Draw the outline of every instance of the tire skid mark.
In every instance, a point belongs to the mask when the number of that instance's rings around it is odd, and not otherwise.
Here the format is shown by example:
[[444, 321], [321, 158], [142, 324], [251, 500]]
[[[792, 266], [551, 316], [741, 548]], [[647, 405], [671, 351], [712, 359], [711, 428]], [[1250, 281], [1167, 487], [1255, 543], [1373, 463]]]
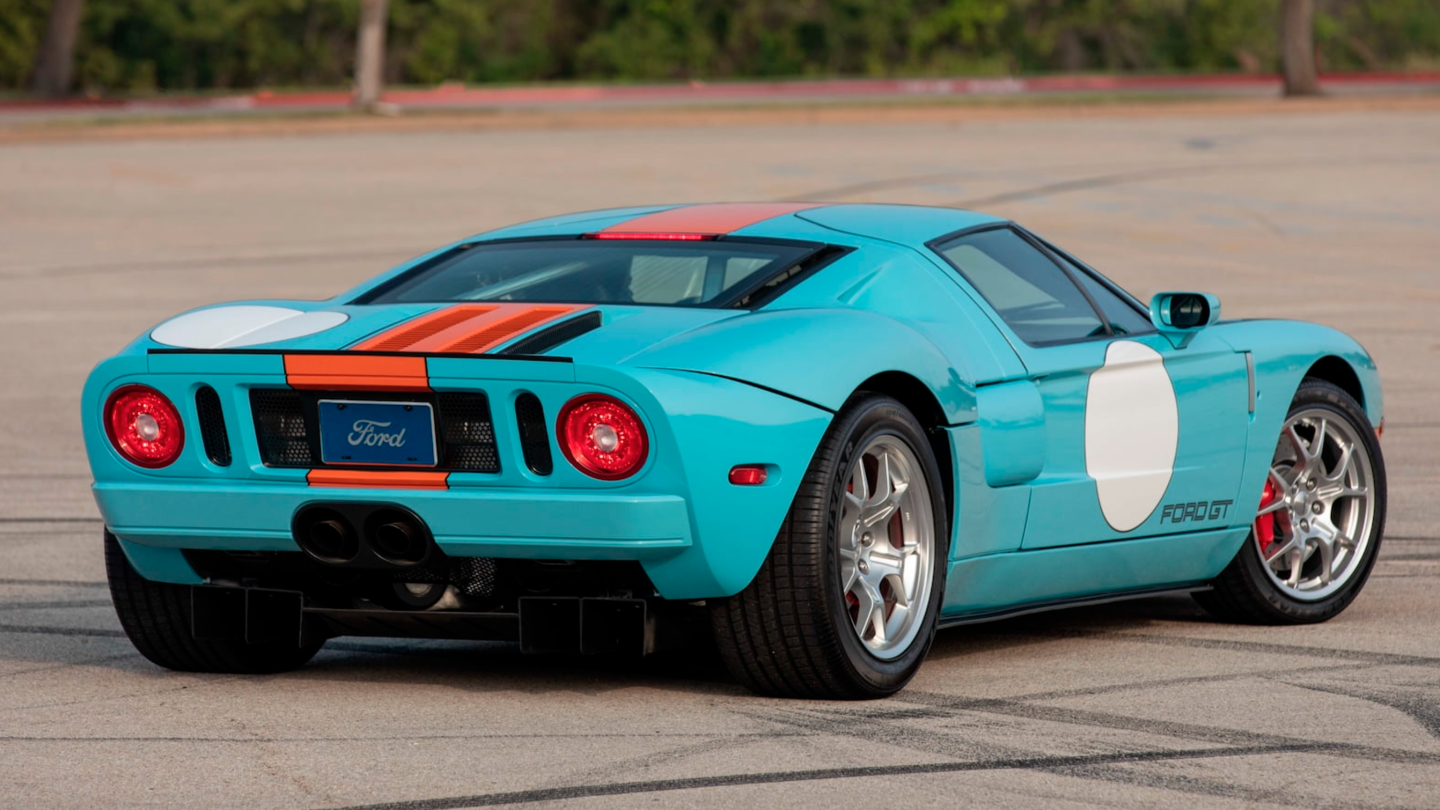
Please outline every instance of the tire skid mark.
[[[100, 518], [55, 517], [51, 516], [37, 516], [31, 517], [19, 516], [17, 517], [0, 517], [0, 524], [83, 524], [88, 525], [103, 523]], [[89, 476], [76, 476], [80, 478]]]
[[11, 633], [90, 637], [117, 638], [125, 638], [125, 633], [120, 630], [81, 628], [72, 628], [45, 626], [0, 624], [0, 634]]
[[1276, 682], [1311, 691], [1354, 698], [1402, 712], [1424, 728], [1431, 737], [1440, 740], [1440, 706], [1434, 697], [1414, 694], [1421, 689], [1408, 690], [1390, 685], [1380, 686], [1365, 686], [1349, 683], [1343, 685], [1334, 683], [1318, 684], [1276, 678]]
[[16, 585], [46, 587], [83, 587], [108, 588], [108, 582], [102, 581], [90, 581], [43, 579], [0, 578], [0, 585]]
[[771, 711], [763, 713], [732, 709], [731, 713], [748, 719], [802, 730], [826, 736], [855, 739], [938, 756], [957, 761], [972, 761], [978, 757], [995, 760], [1036, 755], [1034, 751], [1013, 747], [958, 739], [951, 734], [926, 730], [896, 722], [909, 719], [953, 718], [958, 714], [920, 707], [898, 710], [888, 707], [880, 711], [868, 711], [864, 709], [802, 709]]
[[1347, 746], [1327, 743], [1310, 743], [1301, 745], [1260, 746], [1148, 751], [1052, 757], [1036, 757], [890, 766], [873, 766], [735, 774], [677, 779], [593, 784], [552, 788], [346, 806], [332, 810], [440, 810], [560, 801], [571, 799], [642, 794], [658, 792], [841, 779], [1013, 770], [1041, 770], [1053, 768], [1131, 762], [1154, 762], [1291, 753], [1324, 753], [1347, 750]]
[[1015, 716], [1076, 726], [1106, 728], [1243, 747], [1326, 745], [1344, 752], [1346, 756], [1386, 762], [1432, 764], [1440, 764], [1440, 753], [1380, 747], [1349, 743], [1322, 743], [1312, 740], [1221, 727], [1137, 717], [1080, 709], [1036, 705], [1001, 699], [979, 699], [907, 690], [892, 699], [958, 712], [969, 711]]
[[1436, 657], [1335, 648], [1223, 639], [1214, 639], [1142, 633], [1110, 632], [1101, 634], [1108, 637], [1139, 641], [1141, 643], [1254, 653], [1315, 657], [1389, 665], [1440, 667], [1440, 657]]
[[[932, 710], [920, 713], [889, 710], [877, 712], [863, 709], [785, 711], [763, 715], [740, 712], [734, 713], [836, 735], [959, 759], [972, 758], [977, 755], [989, 758], [1033, 756], [1034, 752], [994, 745], [982, 746], [958, 739], [950, 734], [929, 732], [910, 726], [899, 726], [884, 720], [960, 715], [964, 713]], [[1354, 803], [1332, 804], [1317, 796], [1297, 796], [1275, 790], [1252, 788], [1228, 782], [1202, 779], [1182, 774], [1111, 765], [1041, 768], [1045, 772], [1069, 777], [1127, 785], [1141, 785], [1188, 794], [1322, 810], [1365, 807]], [[1295, 673], [1371, 668], [1373, 663], [1335, 667], [1314, 667], [1291, 671]], [[1277, 745], [1305, 745], [1308, 741], [1301, 739], [1272, 738]], [[1208, 677], [1167, 680], [1190, 682], [1228, 679]], [[1243, 673], [1233, 677], [1256, 677], [1255, 673]], [[1068, 695], [1063, 692], [1050, 694], [1060, 697]], [[1084, 693], [1095, 690], [1066, 690]]]
[[334, 795], [312, 784], [303, 771], [303, 763], [275, 749], [269, 741], [252, 731], [240, 717], [232, 716], [217, 718], [227, 722], [241, 733], [251, 738], [253, 744], [244, 750], [243, 755], [248, 756], [259, 771], [273, 780], [283, 782], [287, 784], [311, 801], [331, 802], [337, 800]]
[[1083, 688], [1030, 693], [1011, 696], [1004, 699], [1016, 702], [1033, 702], [1092, 696], [1138, 690], [1211, 683], [1220, 683], [1251, 678], [1268, 678], [1279, 675], [1295, 675], [1326, 672], [1359, 671], [1382, 665], [1374, 663], [1355, 663], [1351, 664], [1322, 665], [1282, 670], [1263, 670], [1221, 674], [1167, 678]]
[[[131, 692], [120, 694], [110, 694], [100, 697], [88, 697], [72, 700], [64, 700], [13, 706], [0, 706], [0, 713], [92, 705], [148, 698], [190, 690], [220, 686], [243, 680], [251, 681], [262, 680], [270, 676], [230, 676], [208, 675], [202, 678], [199, 676], [180, 685], [147, 691]], [[119, 657], [139, 657], [138, 652], [133, 654]]]
[[[52, 672], [71, 668], [84, 667], [107, 662], [139, 657], [139, 653], [134, 651], [119, 654], [93, 657], [72, 661], [28, 668], [0, 673], [0, 680], [47, 672]], [[0, 735], [0, 742], [11, 738]]]
[[[957, 758], [963, 753], [991, 758], [1034, 756], [1036, 752], [996, 745], [983, 746], [958, 739], [951, 734], [926, 732], [911, 726], [900, 726], [876, 720], [936, 716], [936, 712], [872, 712], [844, 709], [826, 712], [787, 712], [756, 717], [781, 722], [793, 722], [804, 727], [874, 743]], [[1343, 805], [1331, 805], [1316, 797], [1290, 795], [1274, 790], [1253, 789], [1230, 783], [1199, 779], [1181, 774], [1152, 772], [1140, 767], [1129, 769], [1117, 765], [1091, 766], [1042, 768], [1043, 772], [1074, 778], [1128, 785], [1142, 784], [1150, 787], [1215, 798], [1230, 798], [1318, 810], [1339, 810]], [[800, 718], [807, 714], [830, 716], [812, 723]], [[889, 726], [894, 733], [877, 733], [877, 727]], [[1343, 807], [1356, 808], [1362, 806], [1347, 802]], [[782, 715], [790, 715], [797, 719], [788, 719]]]
[[1418, 666], [1431, 667], [1440, 665], [1440, 657], [1425, 656], [1303, 645], [1297, 645], [1227, 639], [1206, 638], [1113, 630], [1102, 630], [1070, 627], [1050, 629], [1036, 628], [1016, 632], [1020, 634], [1046, 638], [1091, 638], [1114, 641], [1127, 641], [1147, 644], [1222, 650], [1238, 652], [1297, 656], [1369, 663], [1383, 665]]
[[737, 750], [774, 739], [774, 735], [751, 735], [743, 738], [727, 736], [623, 759], [585, 770], [560, 774], [550, 779], [542, 781], [542, 785], [534, 790], [564, 789], [564, 784], [592, 780], [602, 780], [616, 773], [633, 773], [663, 765], [680, 763], [708, 753]]
[[1404, 810], [1393, 805], [1372, 805], [1352, 801], [1332, 802], [1312, 794], [1297, 795], [1289, 788], [1255, 788], [1228, 781], [1201, 778], [1180, 773], [1146, 770], [1142, 767], [1128, 767], [1124, 764], [1052, 768], [1045, 771], [1058, 775], [1137, 787], [1147, 787], [1212, 798], [1244, 801], [1248, 805], [1273, 805], [1306, 808], [1312, 810]]
[[14, 602], [0, 603], [0, 611], [31, 610], [81, 608], [104, 607], [112, 606], [112, 600], [108, 599], [72, 600], [33, 602]]
[[[63, 743], [170, 743], [185, 744], [204, 743], [227, 744], [280, 743], [371, 743], [401, 741], [463, 741], [557, 739], [668, 739], [713, 738], [766, 740], [820, 736], [806, 733], [747, 733], [731, 734], [709, 733], [582, 733], [571, 734], [492, 734], [488, 733], [419, 735], [407, 734], [372, 737], [358, 736], [341, 737], [318, 736], [270, 737], [207, 736], [66, 736], [0, 735], [0, 742]], [[131, 657], [127, 655], [90, 660], [94, 661]], [[43, 669], [62, 668], [58, 666]]]
[[[976, 756], [995, 759], [1037, 755], [1035, 751], [996, 745], [981, 745], [958, 738], [951, 734], [930, 732], [911, 726], [903, 726], [883, 721], [913, 718], [933, 718], [939, 716], [959, 716], [959, 712], [868, 711], [864, 709], [802, 710], [763, 714], [734, 713], [774, 722], [788, 723], [833, 735], [958, 759], [972, 759]], [[1366, 807], [1352, 803], [1327, 804], [1322, 797], [1308, 795], [1298, 796], [1274, 790], [1251, 788], [1227, 782], [1201, 779], [1183, 774], [1148, 770], [1141, 766], [1130, 768], [1117, 765], [1041, 768], [1043, 772], [1074, 778], [1128, 785], [1142, 785], [1181, 793], [1322, 810]], [[1311, 670], [1327, 670], [1332, 668], [1315, 667]], [[1372, 665], [1353, 666], [1349, 668], [1364, 668]]]

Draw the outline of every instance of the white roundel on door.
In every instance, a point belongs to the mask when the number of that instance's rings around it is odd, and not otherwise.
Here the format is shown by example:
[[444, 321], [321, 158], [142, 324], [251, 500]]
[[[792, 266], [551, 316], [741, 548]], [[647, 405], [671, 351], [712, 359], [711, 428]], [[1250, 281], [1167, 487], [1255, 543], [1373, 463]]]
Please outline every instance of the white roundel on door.
[[1145, 345], [1131, 341], [1114, 341], [1107, 349], [1104, 365], [1090, 375], [1085, 409], [1085, 453], [1087, 474], [1095, 480], [1100, 507], [1108, 524], [1117, 531], [1128, 532], [1142, 525], [1159, 504], [1172, 478], [1178, 440], [1178, 409], [1174, 387], [1160, 353]]

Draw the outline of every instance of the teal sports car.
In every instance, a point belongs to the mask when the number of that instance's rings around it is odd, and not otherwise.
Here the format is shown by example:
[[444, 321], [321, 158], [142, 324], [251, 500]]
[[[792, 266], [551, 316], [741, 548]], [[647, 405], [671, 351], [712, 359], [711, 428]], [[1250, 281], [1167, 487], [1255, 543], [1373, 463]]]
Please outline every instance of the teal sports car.
[[1184, 592], [1221, 619], [1274, 625], [1324, 621], [1346, 608], [1366, 582], [1381, 543], [1386, 505], [1381, 391], [1374, 362], [1354, 339], [1324, 326], [1281, 320], [1224, 321], [1213, 295], [1165, 291], [1145, 305], [1061, 248], [1008, 220], [956, 209], [858, 204], [738, 203], [617, 209], [563, 216], [503, 228], [440, 248], [327, 301], [258, 301], [206, 307], [165, 321], [95, 368], [84, 389], [82, 416], [115, 608], [126, 634], [148, 659], [171, 670], [260, 673], [301, 667], [330, 638], [349, 635], [510, 641], [529, 653], [643, 654], [712, 637], [734, 678], [763, 695], [867, 699], [899, 691], [918, 670], [938, 628], [1062, 606]]

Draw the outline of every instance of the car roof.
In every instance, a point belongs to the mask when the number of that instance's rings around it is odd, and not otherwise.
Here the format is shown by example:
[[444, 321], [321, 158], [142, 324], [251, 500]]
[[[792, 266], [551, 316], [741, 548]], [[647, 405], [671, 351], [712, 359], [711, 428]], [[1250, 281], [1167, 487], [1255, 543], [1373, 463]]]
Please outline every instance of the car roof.
[[484, 240], [552, 236], [615, 230], [655, 232], [700, 232], [753, 237], [784, 238], [824, 241], [827, 230], [862, 237], [916, 246], [953, 232], [980, 225], [1005, 222], [1002, 218], [961, 209], [910, 205], [885, 204], [767, 203], [730, 203], [634, 207], [600, 210], [546, 218], [502, 228], [475, 237]]

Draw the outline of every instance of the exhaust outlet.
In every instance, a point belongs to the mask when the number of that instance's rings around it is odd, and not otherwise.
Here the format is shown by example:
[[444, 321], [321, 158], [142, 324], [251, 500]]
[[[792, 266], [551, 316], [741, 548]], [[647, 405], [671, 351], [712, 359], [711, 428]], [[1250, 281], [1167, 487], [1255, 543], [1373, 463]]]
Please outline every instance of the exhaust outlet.
[[379, 522], [392, 516], [384, 514], [379, 520], [375, 520], [376, 525], [370, 537], [371, 544], [376, 554], [385, 559], [405, 563], [417, 563], [426, 557], [428, 549], [423, 532], [408, 519], [391, 520], [387, 522]]
[[303, 511], [296, 517], [293, 531], [295, 540], [302, 550], [318, 561], [335, 564], [347, 563], [355, 559], [360, 553], [360, 542], [354, 527], [344, 516], [333, 510], [324, 508], [312, 508]]
[[293, 536], [297, 545], [312, 559], [330, 566], [373, 569], [411, 568], [445, 555], [435, 546], [428, 527], [415, 513], [399, 505], [357, 502], [332, 502], [306, 505], [297, 512], [292, 523]]

